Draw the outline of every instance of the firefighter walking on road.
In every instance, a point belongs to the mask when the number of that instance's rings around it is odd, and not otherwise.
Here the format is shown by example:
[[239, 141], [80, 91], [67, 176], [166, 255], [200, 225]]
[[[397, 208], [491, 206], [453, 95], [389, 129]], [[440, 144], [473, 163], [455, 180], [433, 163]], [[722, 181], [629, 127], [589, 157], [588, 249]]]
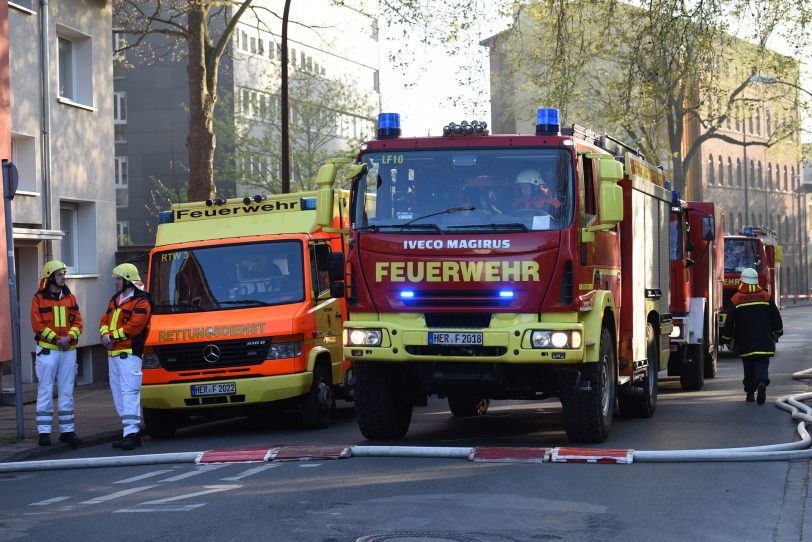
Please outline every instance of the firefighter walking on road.
[[766, 388], [769, 384], [768, 372], [769, 358], [775, 354], [775, 344], [783, 332], [783, 325], [780, 313], [771, 296], [758, 285], [758, 275], [753, 268], [746, 268], [741, 272], [739, 290], [733, 295], [722, 333], [722, 339], [732, 344], [737, 354], [742, 358], [744, 373], [743, 383], [747, 401], [763, 405], [766, 399]]
[[142, 445], [139, 433], [141, 417], [140, 396], [142, 381], [142, 357], [151, 315], [151, 306], [148, 295], [144, 291], [144, 285], [135, 266], [129, 263], [124, 263], [114, 268], [113, 273], [116, 284], [116, 292], [110, 300], [108, 307], [100, 322], [100, 334], [102, 343], [108, 350], [109, 379], [115, 407], [121, 419], [123, 427], [123, 439], [114, 443], [113, 447], [128, 451]]
[[75, 349], [83, 327], [82, 320], [77, 300], [65, 284], [67, 269], [63, 262], [54, 259], [43, 266], [38, 292], [33, 296], [31, 308], [31, 321], [37, 344], [35, 368], [39, 382], [36, 409], [36, 418], [40, 446], [51, 446], [50, 434], [53, 418], [53, 388], [55, 380], [58, 388], [58, 422], [60, 430], [59, 440], [74, 448], [82, 444], [82, 440], [74, 433], [75, 422], [73, 394], [77, 369]]

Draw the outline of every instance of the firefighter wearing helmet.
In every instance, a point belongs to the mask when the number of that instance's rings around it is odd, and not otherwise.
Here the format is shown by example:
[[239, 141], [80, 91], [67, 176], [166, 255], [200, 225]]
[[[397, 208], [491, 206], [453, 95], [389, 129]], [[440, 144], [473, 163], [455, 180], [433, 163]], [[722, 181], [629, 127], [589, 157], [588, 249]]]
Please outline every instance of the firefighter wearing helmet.
[[549, 210], [562, 206], [549, 188], [539, 172], [533, 169], [527, 169], [520, 172], [516, 179], [516, 185], [519, 191], [517, 198], [513, 202], [512, 206], [514, 210], [535, 209], [544, 209]]
[[736, 352], [742, 359], [744, 374], [743, 383], [747, 402], [756, 402], [762, 406], [766, 399], [766, 388], [770, 382], [768, 376], [769, 358], [774, 355], [776, 342], [783, 333], [783, 325], [780, 313], [770, 294], [760, 287], [757, 272], [752, 268], [746, 268], [741, 272], [739, 288], [731, 299], [731, 305], [728, 311], [722, 334], [722, 339], [732, 344]]
[[109, 380], [115, 407], [121, 419], [123, 430], [122, 440], [115, 442], [112, 447], [124, 450], [131, 450], [142, 445], [139, 433], [141, 417], [140, 396], [142, 381], [142, 358], [145, 342], [148, 334], [151, 314], [151, 305], [136, 267], [129, 262], [116, 266], [112, 272], [116, 285], [116, 292], [109, 301], [108, 307], [101, 319], [99, 331], [102, 343], [108, 351]]
[[32, 300], [31, 311], [31, 322], [37, 344], [35, 367], [39, 382], [37, 398], [36, 419], [40, 446], [51, 446], [50, 435], [54, 411], [53, 390], [55, 381], [58, 388], [58, 423], [60, 430], [59, 441], [67, 443], [73, 448], [82, 444], [82, 440], [75, 434], [74, 400], [73, 396], [76, 372], [76, 347], [83, 328], [82, 319], [77, 300], [65, 283], [67, 268], [60, 260], [51, 260], [43, 266], [39, 288]]

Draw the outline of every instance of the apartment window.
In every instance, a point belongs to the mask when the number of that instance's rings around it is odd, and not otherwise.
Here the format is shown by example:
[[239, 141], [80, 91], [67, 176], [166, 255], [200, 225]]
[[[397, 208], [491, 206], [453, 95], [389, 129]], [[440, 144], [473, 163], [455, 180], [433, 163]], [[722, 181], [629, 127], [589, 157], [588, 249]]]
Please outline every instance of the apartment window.
[[64, 101], [72, 102], [88, 106], [93, 106], [92, 42], [90, 37], [79, 33], [73, 30], [57, 25], [58, 55], [59, 97]]
[[264, 42], [262, 38], [258, 38], [258, 40], [257, 53], [260, 55], [264, 54]]
[[132, 243], [129, 232], [129, 221], [117, 221], [116, 225], [117, 231], [117, 242], [118, 246], [131, 245]]
[[257, 45], [256, 38], [251, 36], [250, 41], [250, 51], [253, 55], [257, 53]]
[[116, 142], [127, 142], [127, 99], [126, 92], [114, 92], [114, 133]]
[[241, 31], [241, 49], [245, 51], [249, 50], [248, 49], [248, 37], [246, 32], [245, 31]]
[[18, 191], [37, 192], [36, 177], [37, 166], [36, 157], [36, 146], [34, 137], [27, 136], [16, 134], [12, 134], [11, 139], [11, 160], [16, 165], [18, 172]]
[[73, 274], [86, 274], [98, 272], [96, 247], [97, 229], [95, 207], [93, 203], [60, 202], [60, 228], [64, 235], [61, 242], [61, 259]]
[[128, 207], [128, 161], [126, 156], [115, 156], [115, 177], [116, 199], [116, 207]]

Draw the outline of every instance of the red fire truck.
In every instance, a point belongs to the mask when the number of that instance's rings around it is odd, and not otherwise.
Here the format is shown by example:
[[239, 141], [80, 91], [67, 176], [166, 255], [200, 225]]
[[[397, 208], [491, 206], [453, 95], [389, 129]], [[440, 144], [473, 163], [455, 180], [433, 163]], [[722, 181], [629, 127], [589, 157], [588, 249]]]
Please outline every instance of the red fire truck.
[[783, 252], [776, 233], [768, 228], [747, 226], [737, 235], [726, 235], [724, 242], [725, 263], [724, 268], [723, 310], [719, 325], [720, 329], [723, 325], [728, 306], [739, 285], [739, 279], [742, 269], [749, 267], [755, 269], [758, 274], [760, 287], [771, 293], [773, 299], [780, 309], [780, 263], [782, 259]]
[[[351, 232], [347, 274], [349, 321], [345, 322], [345, 354], [353, 363], [356, 414], [360, 429], [367, 439], [397, 439], [407, 434], [414, 405], [426, 405], [428, 396], [446, 397], [453, 416], [484, 415], [491, 400], [561, 398], [567, 437], [576, 442], [603, 442], [608, 436], [617, 400], [623, 415], [649, 417], [656, 409], [658, 369], [667, 356], [672, 325], [669, 312], [668, 217], [671, 199], [663, 173], [618, 141], [577, 126], [560, 131], [557, 109], [540, 109], [535, 135], [490, 135], [484, 122], [449, 124], [438, 137], [401, 138], [398, 114], [380, 114], [378, 138], [361, 146], [350, 181]], [[319, 188], [329, 197], [333, 179], [319, 176]]]
[[712, 202], [688, 202], [679, 199], [678, 194], [674, 191], [670, 217], [671, 233], [670, 265], [671, 291], [670, 307], [673, 319], [673, 329], [671, 333], [671, 353], [668, 363], [668, 375], [679, 375], [682, 388], [688, 390], [697, 390], [702, 388], [705, 378], [712, 378], [716, 376], [719, 332], [718, 323], [722, 309], [723, 272], [724, 252], [723, 219], [721, 209]]

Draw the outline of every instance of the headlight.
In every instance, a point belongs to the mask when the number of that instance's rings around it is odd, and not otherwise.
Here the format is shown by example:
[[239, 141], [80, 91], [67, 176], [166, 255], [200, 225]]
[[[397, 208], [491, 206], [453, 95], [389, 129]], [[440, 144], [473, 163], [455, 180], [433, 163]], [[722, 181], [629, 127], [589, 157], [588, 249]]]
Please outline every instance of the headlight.
[[673, 328], [670, 334], [671, 339], [672, 338], [679, 338], [681, 335], [681, 326], [677, 324], [673, 324]]
[[580, 331], [574, 330], [572, 331], [533, 331], [531, 335], [531, 344], [533, 348], [548, 349], [577, 349], [581, 348], [582, 340], [582, 336]]
[[380, 346], [382, 341], [382, 329], [371, 329], [365, 328], [363, 329], [347, 329], [344, 334], [346, 346]]
[[275, 359], [292, 358], [301, 356], [303, 348], [303, 342], [298, 341], [296, 342], [272, 343], [269, 348], [267, 359]]
[[157, 369], [162, 367], [159, 357], [153, 353], [145, 353], [142, 357], [142, 368], [149, 369]]

